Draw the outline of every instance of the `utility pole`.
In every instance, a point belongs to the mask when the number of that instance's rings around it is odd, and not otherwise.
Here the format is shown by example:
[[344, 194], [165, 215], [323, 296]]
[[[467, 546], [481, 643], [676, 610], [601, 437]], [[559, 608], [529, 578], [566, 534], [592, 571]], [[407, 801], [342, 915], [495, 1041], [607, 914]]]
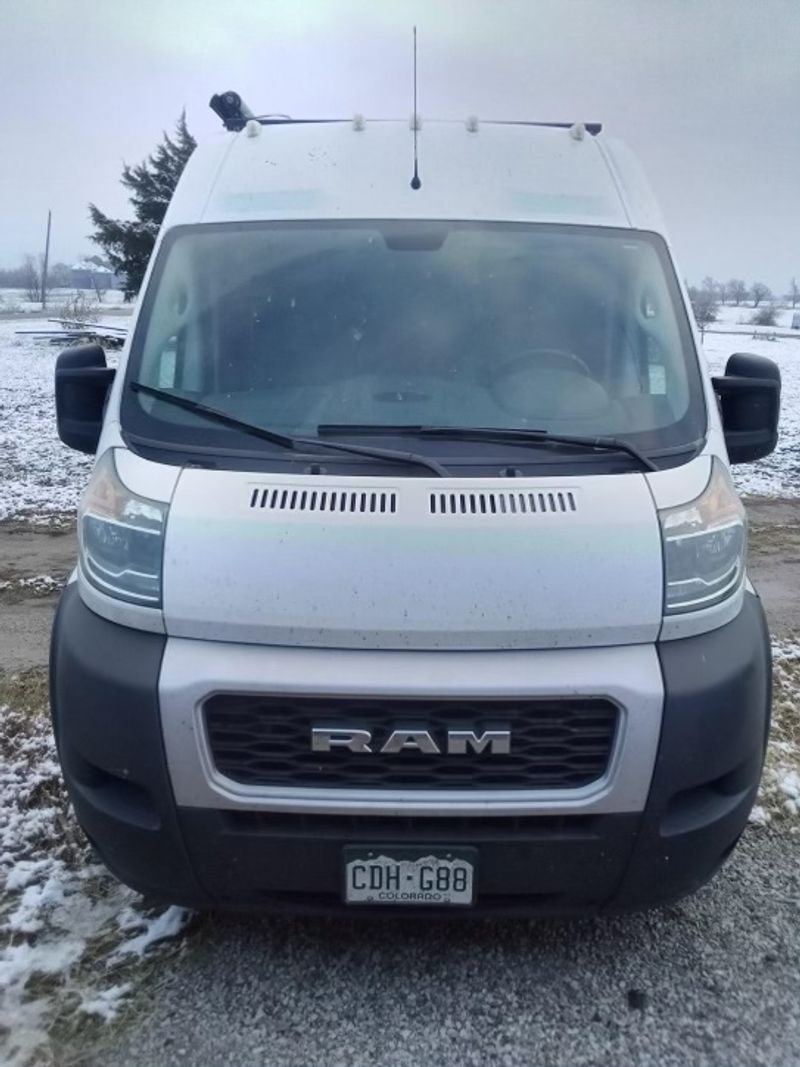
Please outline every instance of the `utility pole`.
[[47, 289], [47, 282], [51, 228], [51, 221], [52, 211], [48, 210], [46, 241], [41, 281], [41, 294], [42, 310], [46, 309]]

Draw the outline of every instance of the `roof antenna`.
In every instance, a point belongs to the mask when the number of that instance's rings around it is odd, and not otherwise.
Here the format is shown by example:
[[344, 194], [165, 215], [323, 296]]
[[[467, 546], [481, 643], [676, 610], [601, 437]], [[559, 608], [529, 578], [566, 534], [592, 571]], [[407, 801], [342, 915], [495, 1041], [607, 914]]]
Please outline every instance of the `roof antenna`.
[[417, 108], [417, 29], [415, 25], [413, 28], [413, 114], [412, 123], [413, 131], [414, 173], [409, 186], [414, 190], [418, 190], [422, 184], [418, 172], [418, 156], [417, 145], [418, 131], [420, 123]]

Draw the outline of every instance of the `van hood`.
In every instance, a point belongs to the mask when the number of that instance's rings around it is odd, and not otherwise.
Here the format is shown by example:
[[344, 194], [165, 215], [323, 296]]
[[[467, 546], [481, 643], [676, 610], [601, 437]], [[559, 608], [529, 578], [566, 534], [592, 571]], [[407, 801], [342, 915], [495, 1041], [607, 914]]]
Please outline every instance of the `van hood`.
[[384, 479], [270, 476], [188, 469], [179, 476], [170, 507], [164, 555], [163, 594], [165, 628], [173, 636], [292, 646], [398, 649], [526, 649], [650, 642], [656, 639], [662, 615], [662, 553], [657, 515], [647, 481], [642, 474], [539, 480], [515, 479], [511, 488], [493, 481], [412, 478]]

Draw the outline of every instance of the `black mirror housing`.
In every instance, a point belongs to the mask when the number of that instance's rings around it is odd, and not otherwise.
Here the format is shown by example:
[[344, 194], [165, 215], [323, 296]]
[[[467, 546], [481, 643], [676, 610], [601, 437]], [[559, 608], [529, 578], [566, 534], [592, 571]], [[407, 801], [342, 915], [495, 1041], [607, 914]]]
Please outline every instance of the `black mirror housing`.
[[737, 353], [728, 358], [724, 376], [711, 379], [718, 398], [730, 463], [752, 462], [772, 453], [777, 445], [780, 407], [781, 377], [779, 368], [772, 360], [756, 355]]
[[101, 345], [94, 343], [75, 346], [64, 350], [57, 358], [55, 372], [55, 394], [57, 427], [60, 440], [69, 447], [92, 455], [96, 452], [102, 428], [103, 418], [109, 391], [115, 375], [115, 370], [107, 367], [105, 352]]

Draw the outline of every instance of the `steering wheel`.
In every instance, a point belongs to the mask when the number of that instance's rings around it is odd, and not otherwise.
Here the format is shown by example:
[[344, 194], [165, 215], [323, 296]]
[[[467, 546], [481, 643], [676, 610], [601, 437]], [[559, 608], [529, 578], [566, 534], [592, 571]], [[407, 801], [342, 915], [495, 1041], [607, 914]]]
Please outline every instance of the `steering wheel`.
[[494, 370], [493, 381], [526, 371], [532, 372], [551, 371], [579, 374], [591, 378], [592, 374], [587, 364], [578, 356], [570, 351], [554, 348], [536, 348], [527, 350], [505, 360]]
[[594, 378], [586, 363], [578, 356], [566, 350], [550, 348], [529, 349], [504, 361], [495, 369], [489, 387], [499, 405], [525, 422], [532, 420], [536, 423], [549, 416], [566, 417], [584, 417], [606, 406], [609, 399], [604, 389]]

